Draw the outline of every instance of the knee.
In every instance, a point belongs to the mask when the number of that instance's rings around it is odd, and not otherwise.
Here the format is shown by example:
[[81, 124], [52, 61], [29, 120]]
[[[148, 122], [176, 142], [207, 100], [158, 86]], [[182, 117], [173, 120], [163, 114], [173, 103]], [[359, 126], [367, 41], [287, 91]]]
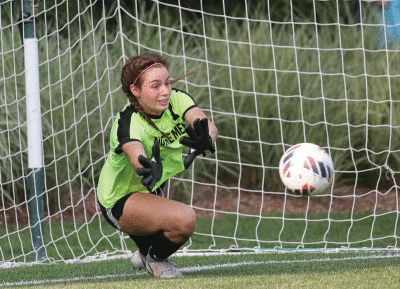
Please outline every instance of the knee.
[[185, 206], [185, 207], [180, 214], [178, 227], [180, 232], [180, 235], [183, 237], [189, 238], [193, 233], [195, 229], [196, 225], [196, 214], [192, 208], [188, 206]]

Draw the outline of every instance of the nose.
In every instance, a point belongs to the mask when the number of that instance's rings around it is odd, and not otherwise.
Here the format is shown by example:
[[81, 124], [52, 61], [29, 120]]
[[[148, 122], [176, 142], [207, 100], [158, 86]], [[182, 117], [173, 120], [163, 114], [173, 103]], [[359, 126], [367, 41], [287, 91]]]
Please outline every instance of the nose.
[[162, 95], [169, 95], [171, 93], [172, 89], [170, 85], [164, 85], [166, 84], [162, 85], [161, 92]]

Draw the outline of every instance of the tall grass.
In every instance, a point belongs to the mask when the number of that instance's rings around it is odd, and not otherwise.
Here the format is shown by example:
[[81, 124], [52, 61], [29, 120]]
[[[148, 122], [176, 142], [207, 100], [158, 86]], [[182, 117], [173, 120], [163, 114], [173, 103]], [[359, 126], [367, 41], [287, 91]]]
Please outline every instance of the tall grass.
[[[187, 19], [182, 24], [168, 13], [158, 13], [156, 5], [149, 12], [138, 5], [135, 18], [122, 9], [122, 32], [117, 24], [119, 17], [118, 11], [112, 11], [99, 21], [91, 19], [90, 8], [63, 23], [46, 18], [41, 22], [39, 45], [41, 98], [46, 191], [59, 202], [72, 191], [82, 192], [87, 188], [95, 186], [109, 148], [109, 130], [114, 116], [127, 102], [120, 88], [120, 72], [126, 57], [147, 51], [161, 52], [171, 60], [170, 76], [177, 77], [190, 70], [197, 70], [198, 74], [175, 86], [187, 90], [218, 126], [220, 138], [217, 143], [217, 162], [211, 159], [197, 160], [194, 171], [184, 172], [180, 177], [201, 180], [206, 176], [227, 184], [241, 182], [241, 186], [256, 189], [273, 190], [278, 178], [277, 167], [281, 154], [290, 145], [304, 141], [316, 143], [328, 149], [332, 156], [341, 181], [354, 178], [356, 172], [367, 172], [358, 176], [367, 182], [371, 177], [370, 171], [380, 171], [385, 164], [395, 172], [399, 171], [399, 117], [399, 53], [395, 50], [381, 50], [377, 45], [374, 30], [368, 26], [358, 29], [354, 26], [318, 25], [311, 21], [305, 24], [284, 22], [266, 22], [268, 15], [264, 10], [252, 11], [252, 20], [205, 16], [204, 27], [199, 19]], [[0, 123], [0, 159], [3, 194], [6, 198], [21, 201], [25, 198], [27, 167], [27, 154], [23, 56], [19, 33], [14, 25], [1, 30], [1, 73], [0, 114], [5, 116]], [[370, 23], [377, 21], [370, 12], [366, 14]]]
[[[204, 106], [212, 109], [221, 137], [218, 142], [218, 159], [220, 163], [241, 162], [241, 166], [231, 165], [234, 170], [242, 169], [242, 185], [246, 185], [247, 175], [258, 174], [258, 181], [251, 180], [251, 188], [260, 188], [262, 177], [266, 180], [265, 187], [274, 179], [278, 178], [276, 167], [283, 152], [288, 146], [301, 142], [313, 142], [327, 148], [333, 158], [338, 175], [338, 182], [354, 180], [357, 171], [360, 185], [376, 187], [379, 170], [386, 164], [396, 173], [399, 168], [398, 163], [399, 109], [397, 93], [399, 89], [399, 55], [397, 49], [389, 46], [389, 52], [377, 46], [375, 29], [367, 25], [361, 29], [356, 26], [334, 25], [318, 26], [313, 23], [304, 24], [274, 23], [270, 25], [264, 22], [228, 19], [219, 26], [211, 20], [207, 24], [204, 32], [207, 37], [207, 57], [209, 61], [210, 89], [210, 106], [207, 102], [208, 95], [194, 93], [205, 96]], [[370, 9], [366, 14], [365, 23], [376, 23], [375, 15]], [[254, 19], [263, 19], [261, 14]]]

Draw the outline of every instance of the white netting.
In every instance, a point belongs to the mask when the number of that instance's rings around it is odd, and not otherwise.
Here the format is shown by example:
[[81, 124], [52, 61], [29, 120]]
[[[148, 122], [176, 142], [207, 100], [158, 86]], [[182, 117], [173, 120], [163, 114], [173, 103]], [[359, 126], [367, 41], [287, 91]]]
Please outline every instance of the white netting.
[[[167, 187], [168, 195], [192, 205], [199, 217], [197, 231], [182, 252], [249, 249], [338, 248], [392, 248], [398, 246], [398, 184], [399, 163], [400, 57], [397, 38], [399, 25], [392, 20], [389, 8], [383, 8], [369, 1], [308, 1], [302, 9], [301, 1], [264, 1], [260, 4], [237, 1], [237, 8], [225, 1], [210, 6], [210, 1], [122, 1], [68, 1], [38, 1], [39, 7], [37, 11], [40, 88], [44, 159], [44, 222], [46, 260], [71, 262], [116, 256], [129, 251], [132, 243], [103, 222], [96, 204], [95, 191], [99, 173], [109, 150], [109, 133], [113, 118], [127, 101], [120, 87], [120, 74], [123, 63], [130, 56], [149, 51], [161, 53], [171, 61], [170, 75], [174, 78], [193, 70], [199, 72], [174, 85], [189, 93], [219, 129], [216, 154], [198, 158], [189, 170], [171, 179]], [[22, 8], [24, 1], [2, 1], [0, 5], [0, 116], [0, 183], [0, 262], [1, 266], [32, 261], [29, 180], [24, 54], [24, 47], [19, 28], [23, 22]], [[326, 149], [332, 156], [336, 171], [334, 185], [327, 195], [305, 198], [288, 194], [279, 179], [278, 162], [285, 149], [300, 142], [313, 142]]]

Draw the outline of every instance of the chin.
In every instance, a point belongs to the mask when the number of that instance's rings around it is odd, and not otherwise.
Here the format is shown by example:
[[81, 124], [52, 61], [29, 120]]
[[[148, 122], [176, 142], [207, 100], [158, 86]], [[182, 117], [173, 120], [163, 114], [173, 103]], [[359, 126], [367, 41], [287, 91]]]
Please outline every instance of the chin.
[[159, 104], [156, 109], [162, 111], [163, 111], [167, 110], [169, 106], [169, 102], [165, 105], [161, 105]]
[[157, 114], [159, 115], [161, 114], [168, 109], [168, 105], [164, 106], [158, 105], [158, 106], [152, 109], [153, 113], [153, 114]]

